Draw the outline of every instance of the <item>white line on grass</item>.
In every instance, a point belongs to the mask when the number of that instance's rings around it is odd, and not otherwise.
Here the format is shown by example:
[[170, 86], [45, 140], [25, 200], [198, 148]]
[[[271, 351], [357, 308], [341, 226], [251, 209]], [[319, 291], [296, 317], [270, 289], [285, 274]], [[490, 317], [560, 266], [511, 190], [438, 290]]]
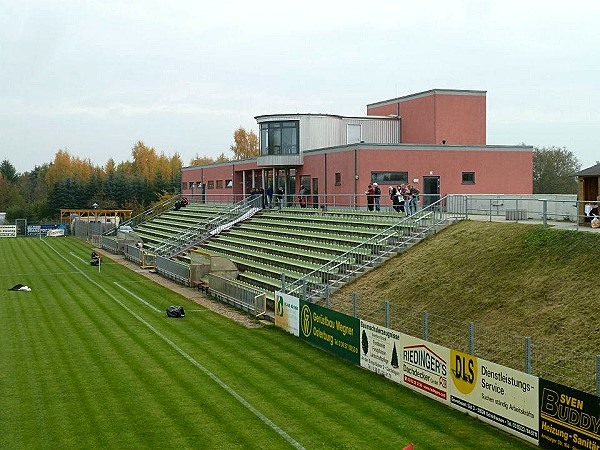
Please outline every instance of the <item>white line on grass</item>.
[[114, 282], [114, 284], [128, 293], [136, 299], [155, 311], [161, 313], [163, 312], [149, 303], [126, 288], [122, 286], [119, 282]]
[[237, 400], [246, 408], [289, 443], [294, 447], [298, 449], [305, 450], [303, 446], [254, 407], [251, 404], [219, 378], [178, 346], [166, 336], [164, 335], [112, 294], [103, 286], [93, 279], [87, 274], [81, 270], [72, 262], [55, 249], [52, 245], [48, 243], [44, 240], [43, 242], [47, 245], [59, 256], [78, 271], [93, 284], [106, 293], [106, 295], [112, 299], [135, 318], [159, 337], [176, 351], [220, 386]]

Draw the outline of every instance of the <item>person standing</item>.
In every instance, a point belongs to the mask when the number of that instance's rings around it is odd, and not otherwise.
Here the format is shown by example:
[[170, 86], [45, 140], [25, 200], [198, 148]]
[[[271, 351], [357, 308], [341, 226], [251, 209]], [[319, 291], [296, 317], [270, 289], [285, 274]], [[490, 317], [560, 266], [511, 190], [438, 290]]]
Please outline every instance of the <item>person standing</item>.
[[365, 192], [367, 199], [367, 207], [368, 211], [373, 211], [374, 207], [375, 197], [375, 193], [374, 188], [372, 184], [369, 184], [366, 192]]
[[378, 183], [373, 183], [374, 195], [374, 201], [375, 211], [379, 212], [381, 208], [380, 209], [381, 190], [378, 185]]
[[301, 186], [301, 188], [299, 192], [299, 197], [298, 195], [299, 203], [301, 208], [305, 208], [307, 204], [307, 200], [308, 190], [305, 186]]
[[276, 195], [276, 199], [278, 204], [278, 209], [281, 209], [283, 205], [284, 195], [284, 188], [280, 186], [277, 191]]
[[272, 185], [269, 185], [266, 191], [266, 198], [267, 208], [271, 209], [272, 207], [273, 193], [273, 189]]
[[400, 201], [400, 196], [398, 191], [396, 187], [390, 186], [389, 187], [389, 194], [390, 198], [392, 201], [392, 205], [393, 209], [397, 212], [401, 212]]
[[418, 197], [420, 193], [420, 192], [417, 188], [410, 184], [409, 188], [409, 192], [411, 197], [410, 202], [410, 204], [411, 214], [415, 214], [417, 211], [418, 201]]

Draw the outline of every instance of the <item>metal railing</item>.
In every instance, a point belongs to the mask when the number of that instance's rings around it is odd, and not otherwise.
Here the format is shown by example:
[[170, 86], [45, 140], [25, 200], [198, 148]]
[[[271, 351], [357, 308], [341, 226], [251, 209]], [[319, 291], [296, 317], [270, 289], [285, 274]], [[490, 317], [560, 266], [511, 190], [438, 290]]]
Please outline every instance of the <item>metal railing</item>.
[[207, 221], [202, 221], [182, 232], [168, 239], [155, 249], [154, 253], [157, 255], [170, 258], [195, 246], [223, 231], [229, 228], [238, 222], [249, 218], [261, 209], [262, 201], [261, 196], [250, 197], [235, 204], [230, 208], [220, 212], [214, 217]]
[[213, 274], [208, 274], [208, 283], [210, 287], [210, 292], [219, 298], [228, 302], [236, 307], [249, 312], [255, 315], [259, 315], [264, 313], [266, 309], [265, 297], [265, 292], [259, 289], [244, 285], [236, 281]]
[[179, 261], [173, 260], [156, 255], [154, 265], [156, 272], [165, 277], [181, 284], [190, 286], [190, 268], [188, 264]]
[[[183, 197], [182, 195], [177, 195], [153, 207], [148, 209], [141, 213], [119, 224], [119, 227], [123, 227], [127, 226], [133, 228], [160, 215], [166, 211], [172, 209], [175, 203]], [[113, 226], [101, 234], [108, 236], [116, 233], [118, 227]]]
[[[464, 196], [447, 196], [410, 216], [406, 217], [377, 235], [366, 240], [352, 249], [288, 285], [286, 291], [306, 300], [315, 301], [328, 297], [331, 291], [352, 280], [369, 269], [379, 264], [389, 257], [405, 249], [438, 230], [442, 226], [452, 221], [466, 218]], [[454, 211], [450, 215], [445, 211], [450, 207]]]

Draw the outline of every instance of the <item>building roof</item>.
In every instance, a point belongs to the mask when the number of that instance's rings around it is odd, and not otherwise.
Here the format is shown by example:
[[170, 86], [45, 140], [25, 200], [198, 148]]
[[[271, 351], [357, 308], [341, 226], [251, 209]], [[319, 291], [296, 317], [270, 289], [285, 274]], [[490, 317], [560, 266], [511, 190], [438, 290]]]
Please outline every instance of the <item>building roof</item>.
[[593, 166], [585, 169], [579, 172], [575, 173], [576, 176], [600, 176], [600, 164], [597, 164]]
[[279, 119], [283, 117], [329, 117], [339, 119], [358, 119], [362, 120], [385, 119], [389, 120], [392, 119], [397, 119], [397, 116], [379, 116], [375, 115], [359, 116], [349, 116], [333, 114], [325, 113], [286, 113], [282, 114], [271, 114], [259, 115], [254, 117], [257, 122], [266, 121], [269, 119]]
[[392, 104], [401, 102], [417, 98], [422, 97], [439, 94], [440, 95], [459, 95], [482, 96], [486, 96], [486, 91], [478, 90], [469, 90], [447, 89], [430, 89], [432, 90], [425, 91], [404, 96], [372, 103], [367, 105], [367, 107], [380, 106], [388, 104]]

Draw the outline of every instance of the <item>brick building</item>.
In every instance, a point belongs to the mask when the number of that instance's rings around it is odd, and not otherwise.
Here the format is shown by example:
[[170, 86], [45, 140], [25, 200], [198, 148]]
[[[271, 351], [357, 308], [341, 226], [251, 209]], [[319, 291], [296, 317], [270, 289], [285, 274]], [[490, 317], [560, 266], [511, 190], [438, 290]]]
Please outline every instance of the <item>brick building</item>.
[[486, 91], [435, 89], [406, 96], [369, 104], [365, 116], [351, 117], [328, 114], [276, 114], [255, 116], [259, 128], [260, 156], [256, 158], [184, 168], [182, 172], [182, 194], [222, 196], [239, 200], [255, 187], [281, 186], [292, 200], [303, 185], [309, 192], [309, 202], [316, 206], [326, 203], [366, 205], [365, 193], [368, 183], [377, 182], [385, 194], [388, 185], [411, 183], [421, 191], [421, 204], [426, 205], [447, 194], [532, 194], [532, 146], [486, 145]]

